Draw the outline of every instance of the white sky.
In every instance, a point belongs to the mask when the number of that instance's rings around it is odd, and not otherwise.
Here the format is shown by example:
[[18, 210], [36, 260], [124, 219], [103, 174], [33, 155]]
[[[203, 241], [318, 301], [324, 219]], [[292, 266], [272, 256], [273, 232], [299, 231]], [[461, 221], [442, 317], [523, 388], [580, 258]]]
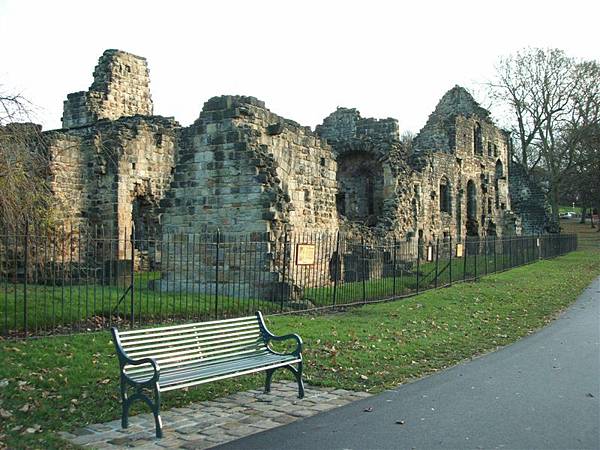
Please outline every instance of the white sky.
[[312, 128], [338, 106], [357, 107], [364, 117], [393, 117], [399, 120], [401, 130], [419, 131], [442, 95], [457, 83], [477, 92], [480, 83], [491, 78], [497, 58], [527, 46], [561, 48], [574, 57], [600, 60], [598, 24], [600, 1], [553, 0], [449, 1], [288, 1], [284, 0], [130, 1], [0, 0], [0, 83], [4, 91], [20, 91], [38, 107], [35, 119], [47, 129], [59, 128], [63, 102], [68, 93], [88, 89], [97, 60], [106, 48], [119, 48], [148, 58], [155, 114], [173, 116], [185, 126], [196, 120], [204, 102], [213, 96], [227, 94], [251, 95], [263, 100], [271, 111]]

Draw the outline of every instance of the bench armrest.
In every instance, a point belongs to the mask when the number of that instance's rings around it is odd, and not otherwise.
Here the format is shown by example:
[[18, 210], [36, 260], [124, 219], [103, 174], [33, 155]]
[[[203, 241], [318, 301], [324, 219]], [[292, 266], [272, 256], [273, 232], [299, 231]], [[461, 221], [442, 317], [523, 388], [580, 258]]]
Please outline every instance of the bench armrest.
[[266, 339], [267, 343], [270, 341], [282, 341], [292, 339], [296, 341], [297, 345], [296, 349], [290, 354], [300, 357], [301, 355], [303, 343], [300, 336], [296, 334], [290, 334], [279, 336], [271, 334], [267, 329], [268, 335], [267, 333]]
[[118, 358], [119, 359], [120, 371], [122, 375], [127, 376], [124, 371], [124, 366], [129, 365], [134, 366], [138, 365], [149, 364], [153, 367], [154, 375], [145, 382], [148, 382], [152, 381], [157, 382], [160, 375], [160, 367], [158, 363], [154, 358], [148, 357], [137, 359], [130, 358], [123, 349], [121, 343], [117, 329], [114, 326], [111, 330]]
[[[266, 344], [267, 344], [271, 341], [282, 341], [286, 340], [291, 339], [295, 340], [297, 344], [296, 349], [289, 354], [293, 355], [301, 359], [301, 355], [303, 344], [303, 342], [300, 336], [296, 334], [289, 334], [278, 336], [269, 331], [266, 326], [261, 312], [257, 311], [256, 315], [258, 319], [261, 330]], [[282, 353], [274, 352], [273, 353], [281, 354]]]

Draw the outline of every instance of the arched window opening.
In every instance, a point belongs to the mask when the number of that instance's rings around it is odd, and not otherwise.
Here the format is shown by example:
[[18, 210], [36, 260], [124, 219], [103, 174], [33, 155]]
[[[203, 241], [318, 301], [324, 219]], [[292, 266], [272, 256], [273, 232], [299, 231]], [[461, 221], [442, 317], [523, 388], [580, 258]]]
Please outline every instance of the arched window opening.
[[473, 130], [474, 153], [475, 154], [483, 155], [483, 143], [482, 132], [481, 127], [479, 123], [476, 123]]
[[451, 214], [451, 187], [449, 182], [446, 177], [442, 177], [440, 181], [439, 191], [440, 211]]
[[468, 236], [478, 236], [477, 206], [477, 195], [475, 183], [470, 179], [467, 184], [467, 218], [466, 231]]
[[503, 178], [504, 174], [503, 169], [503, 165], [501, 161], [497, 160], [495, 167], [495, 207], [496, 209], [500, 208], [500, 184], [499, 180]]

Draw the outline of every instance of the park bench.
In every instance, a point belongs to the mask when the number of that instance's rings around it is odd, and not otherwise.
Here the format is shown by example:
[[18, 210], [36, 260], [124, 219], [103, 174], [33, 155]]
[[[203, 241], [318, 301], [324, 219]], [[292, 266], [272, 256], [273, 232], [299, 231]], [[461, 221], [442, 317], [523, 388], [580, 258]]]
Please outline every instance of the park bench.
[[[279, 368], [286, 368], [294, 374], [298, 385], [298, 398], [305, 396], [302, 378], [302, 340], [296, 333], [276, 337], [266, 327], [260, 311], [254, 316], [223, 320], [127, 331], [119, 331], [114, 326], [111, 330], [120, 366], [120, 388], [122, 403], [122, 427], [127, 429], [129, 408], [134, 400], [142, 400], [151, 408], [155, 420], [157, 437], [162, 437], [162, 421], [160, 415], [161, 393], [261, 371], [266, 371], [265, 393], [269, 392], [274, 371]], [[291, 339], [296, 340], [296, 348], [290, 353], [278, 353], [270, 347], [271, 341], [281, 341]]]

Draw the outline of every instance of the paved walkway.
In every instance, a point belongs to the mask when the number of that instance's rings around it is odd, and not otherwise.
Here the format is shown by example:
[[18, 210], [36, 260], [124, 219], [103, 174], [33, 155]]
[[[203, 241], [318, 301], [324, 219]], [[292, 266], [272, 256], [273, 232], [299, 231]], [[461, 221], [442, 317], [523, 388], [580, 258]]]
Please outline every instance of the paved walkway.
[[130, 427], [122, 431], [120, 420], [88, 426], [70, 433], [60, 433], [62, 437], [81, 446], [98, 449], [118, 449], [132, 447], [139, 449], [153, 449], [180, 448], [188, 450], [208, 448], [317, 414], [370, 396], [368, 393], [305, 386], [305, 398], [297, 399], [297, 385], [294, 381], [289, 383], [273, 382], [270, 395], [257, 390], [238, 393], [212, 401], [200, 402], [184, 408], [176, 408], [161, 412], [163, 422], [164, 438], [155, 439], [153, 415], [143, 414], [130, 417]]
[[[598, 278], [566, 313], [546, 328], [501, 350], [384, 393], [308, 419], [261, 433], [224, 445], [222, 449], [357, 449], [447, 448], [460, 449], [475, 448], [540, 449], [600, 449], [600, 278]], [[363, 412], [368, 407], [374, 408], [372, 412]]]

